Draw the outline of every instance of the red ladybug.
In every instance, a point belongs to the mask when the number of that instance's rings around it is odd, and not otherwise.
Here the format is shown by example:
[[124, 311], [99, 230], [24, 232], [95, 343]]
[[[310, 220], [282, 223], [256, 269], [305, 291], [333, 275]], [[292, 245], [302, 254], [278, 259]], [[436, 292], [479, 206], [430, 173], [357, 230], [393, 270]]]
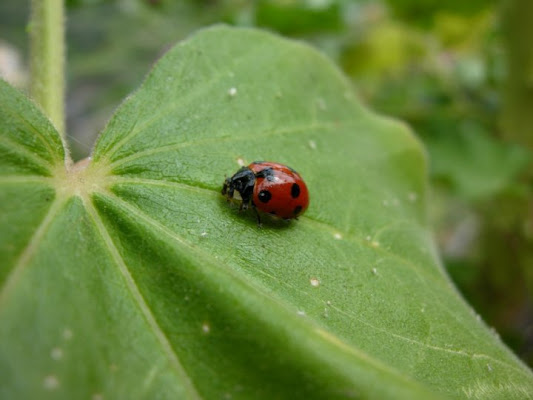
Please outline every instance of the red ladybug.
[[285, 165], [272, 162], [256, 161], [240, 169], [230, 178], [226, 178], [221, 192], [229, 200], [240, 197], [241, 202], [240, 209], [247, 209], [250, 204], [256, 211], [259, 224], [260, 217], [256, 210], [288, 220], [296, 218], [304, 213], [309, 204], [309, 197], [306, 185], [300, 175], [293, 169]]

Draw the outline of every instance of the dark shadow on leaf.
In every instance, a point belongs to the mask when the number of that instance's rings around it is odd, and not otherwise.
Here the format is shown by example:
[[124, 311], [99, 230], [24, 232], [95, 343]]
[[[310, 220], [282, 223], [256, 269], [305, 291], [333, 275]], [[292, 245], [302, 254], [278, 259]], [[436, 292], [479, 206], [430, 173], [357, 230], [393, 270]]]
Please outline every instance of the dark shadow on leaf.
[[232, 201], [228, 202], [225, 197], [221, 195], [218, 202], [223, 214], [223, 218], [226, 218], [243, 222], [250, 226], [255, 226], [258, 230], [265, 229], [293, 229], [298, 224], [298, 220], [284, 220], [268, 214], [260, 212], [259, 213], [261, 221], [261, 225], [258, 224], [257, 215], [254, 209], [250, 207], [246, 210], [239, 211], [240, 202], [236, 201]]

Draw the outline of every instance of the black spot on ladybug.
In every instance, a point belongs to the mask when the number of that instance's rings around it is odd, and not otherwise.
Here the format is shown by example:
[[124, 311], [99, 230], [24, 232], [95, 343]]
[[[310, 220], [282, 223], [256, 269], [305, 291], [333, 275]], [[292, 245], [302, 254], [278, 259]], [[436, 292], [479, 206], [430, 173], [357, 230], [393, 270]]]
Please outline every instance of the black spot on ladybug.
[[267, 190], [262, 190], [258, 195], [259, 200], [264, 203], [268, 203], [271, 199], [272, 197], [271, 193]]
[[276, 211], [270, 211], [269, 214], [274, 215], [276, 215]]
[[300, 213], [302, 209], [302, 206], [298, 206], [300, 205], [296, 206], [293, 212], [296, 215]]
[[291, 188], [291, 194], [292, 198], [297, 198], [300, 194], [300, 186], [298, 184], [294, 183]]

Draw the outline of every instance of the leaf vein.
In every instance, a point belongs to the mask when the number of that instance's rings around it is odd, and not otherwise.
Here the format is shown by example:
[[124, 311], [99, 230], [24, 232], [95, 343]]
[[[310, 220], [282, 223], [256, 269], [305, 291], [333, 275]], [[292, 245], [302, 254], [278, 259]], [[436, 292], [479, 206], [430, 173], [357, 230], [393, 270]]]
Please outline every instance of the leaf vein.
[[[429, 273], [417, 264], [399, 254], [394, 253], [381, 246], [376, 246], [373, 242], [338, 228], [326, 222], [316, 220], [308, 216], [301, 216], [300, 223], [310, 222], [311, 229], [316, 229], [327, 232], [332, 234], [341, 233], [344, 239], [356, 244], [369, 248], [374, 251], [396, 260], [411, 269], [419, 279], [421, 284], [425, 285], [429, 282], [442, 290], [455, 293], [450, 283], [443, 277], [441, 279]], [[123, 178], [115, 175], [112, 179], [113, 183], [128, 184], [144, 184], [191, 191], [211, 196], [219, 195], [218, 191], [212, 189], [189, 184], [181, 182], [173, 182], [153, 180], [138, 178]], [[453, 313], [446, 307], [442, 307], [442, 312], [448, 315], [460, 324], [464, 322], [461, 318]], [[435, 298], [435, 304], [440, 304], [439, 300]], [[474, 332], [469, 332], [470, 336], [475, 336]], [[434, 297], [437, 294], [433, 293]]]
[[489, 360], [511, 369], [518, 371], [525, 375], [530, 375], [522, 369], [486, 354], [478, 353], [469, 353], [467, 351], [441, 347], [427, 343], [422, 342], [387, 330], [373, 325], [368, 322], [357, 317], [333, 305], [330, 305], [331, 308], [348, 317], [361, 323], [370, 328], [409, 343], [432, 350], [444, 352], [473, 359], [480, 358]]
[[2, 288], [0, 288], [0, 306], [5, 303], [6, 300], [16, 284], [29, 264], [46, 232], [61, 208], [66, 203], [66, 199], [56, 197], [42, 221], [35, 231], [24, 250], [21, 253], [18, 260], [8, 275]]
[[98, 213], [90, 201], [83, 199], [86, 208], [102, 237], [107, 249], [117, 265], [133, 298], [139, 306], [143, 315], [168, 358], [175, 371], [185, 384], [186, 389], [190, 398], [200, 399], [201, 397], [190, 378], [181, 364], [176, 353], [172, 347], [167, 337], [159, 325], [156, 319], [145, 300], [136, 283], [128, 269], [128, 267], [119, 252], [109, 233], [105, 227]]
[[[379, 246], [375, 246], [372, 242], [341, 229], [339, 229], [328, 223], [314, 219], [306, 215], [300, 217], [301, 222], [308, 221], [316, 229], [326, 231], [333, 234], [340, 233], [346, 238], [352, 242], [374, 250], [378, 252], [396, 259], [406, 265], [411, 267], [415, 272], [423, 274], [427, 279], [444, 288], [449, 289], [450, 287], [448, 283], [441, 279], [437, 279], [428, 273], [410, 260]], [[119, 176], [108, 177], [110, 182], [124, 184], [140, 184], [158, 186], [188, 190], [193, 190], [200, 193], [212, 195], [214, 194], [219, 195], [218, 191], [214, 189], [197, 185], [192, 185], [188, 183], [180, 182], [161, 181], [152, 179], [123, 177]]]

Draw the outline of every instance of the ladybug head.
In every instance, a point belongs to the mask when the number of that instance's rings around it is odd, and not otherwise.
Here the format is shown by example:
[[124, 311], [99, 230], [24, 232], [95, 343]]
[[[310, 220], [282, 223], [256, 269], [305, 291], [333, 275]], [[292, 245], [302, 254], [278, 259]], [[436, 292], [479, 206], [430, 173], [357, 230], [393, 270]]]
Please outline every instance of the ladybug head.
[[221, 190], [222, 195], [226, 195], [228, 192], [228, 190], [231, 186], [231, 179], [226, 177], [223, 185], [222, 192]]
[[239, 197], [237, 200], [242, 200], [246, 207], [247, 204], [250, 203], [253, 193], [254, 186], [255, 182], [255, 177], [254, 172], [250, 169], [246, 167], [242, 167], [230, 178], [226, 178], [224, 182], [222, 190], [222, 194], [226, 196], [228, 200], [234, 198], [235, 193], [238, 193]]

